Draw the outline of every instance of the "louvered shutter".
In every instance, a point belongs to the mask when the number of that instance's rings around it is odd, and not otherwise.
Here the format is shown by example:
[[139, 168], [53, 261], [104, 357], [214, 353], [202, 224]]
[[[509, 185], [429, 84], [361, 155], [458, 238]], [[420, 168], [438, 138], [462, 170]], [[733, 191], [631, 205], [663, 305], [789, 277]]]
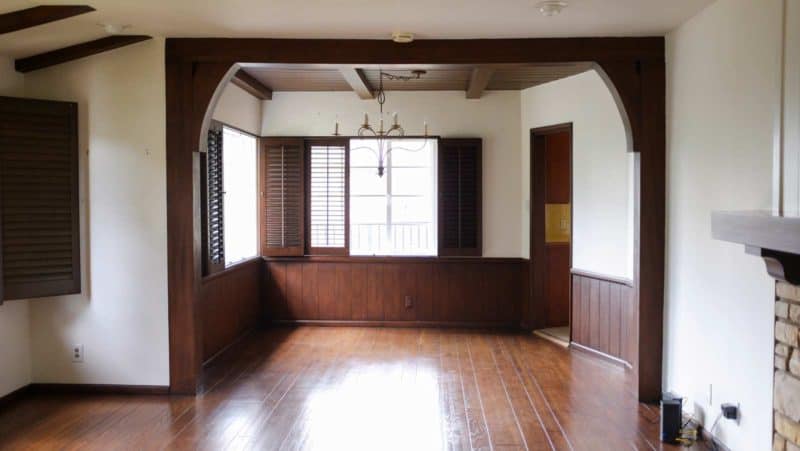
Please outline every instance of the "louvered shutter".
[[439, 229], [439, 256], [480, 256], [482, 252], [482, 186], [481, 182], [482, 174], [481, 160], [482, 144], [481, 139], [449, 139], [440, 139], [438, 149], [439, 186], [438, 201], [439, 215], [438, 219]]
[[317, 139], [306, 141], [306, 156], [308, 163], [308, 194], [307, 198], [309, 227], [309, 253], [317, 255], [347, 255], [349, 242], [348, 229], [348, 176], [349, 144], [347, 139], [333, 139]]
[[2, 299], [7, 300], [80, 293], [80, 279], [77, 103], [0, 97], [0, 211], [2, 254], [0, 269], [2, 276]]
[[304, 145], [303, 139], [261, 138], [261, 145], [261, 232], [262, 256], [292, 256], [304, 254]]
[[207, 152], [201, 157], [203, 174], [201, 195], [204, 208], [203, 221], [203, 236], [204, 274], [210, 274], [221, 270], [225, 268], [224, 221], [223, 148], [223, 132], [222, 125], [213, 121], [208, 131], [207, 142]]

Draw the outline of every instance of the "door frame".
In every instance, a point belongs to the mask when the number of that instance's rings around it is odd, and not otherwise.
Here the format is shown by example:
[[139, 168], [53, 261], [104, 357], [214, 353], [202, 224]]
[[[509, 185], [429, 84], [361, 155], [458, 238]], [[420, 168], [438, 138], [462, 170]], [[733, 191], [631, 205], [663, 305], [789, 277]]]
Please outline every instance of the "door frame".
[[[535, 312], [544, 312], [547, 307], [545, 296], [545, 286], [546, 270], [544, 230], [545, 217], [544, 204], [544, 192], [546, 172], [544, 165], [544, 154], [543, 150], [537, 152], [534, 143], [536, 138], [567, 131], [570, 135], [569, 164], [570, 203], [570, 249], [569, 266], [571, 272], [573, 255], [574, 208], [573, 199], [573, 154], [574, 146], [573, 123], [569, 122], [546, 126], [531, 128], [529, 134], [530, 145], [529, 152], [530, 156], [529, 163], [530, 174], [529, 195], [530, 202], [529, 215], [529, 253], [531, 262], [529, 266], [530, 300], [530, 328], [534, 330], [545, 328], [546, 316]], [[571, 284], [568, 284], [568, 297], [569, 325], [570, 333], [568, 341], [572, 342], [572, 317]]]
[[[165, 40], [166, 160], [167, 233], [170, 382], [171, 394], [193, 394], [197, 392], [201, 367], [200, 344], [201, 330], [197, 308], [201, 278], [201, 258], [199, 184], [199, 153], [203, 148], [203, 135], [211, 118], [211, 113], [225, 86], [243, 64], [253, 63], [362, 65], [367, 64], [475, 64], [486, 65], [591, 62], [615, 100], [627, 135], [628, 151], [636, 153], [636, 194], [634, 226], [634, 320], [634, 391], [642, 401], [660, 400], [662, 377], [663, 310], [665, 261], [666, 167], [666, 77], [665, 40], [663, 36], [632, 37], [418, 40], [408, 44], [398, 44], [388, 40], [229, 38], [169, 38]], [[526, 312], [521, 321], [526, 324], [530, 306], [525, 303]]]

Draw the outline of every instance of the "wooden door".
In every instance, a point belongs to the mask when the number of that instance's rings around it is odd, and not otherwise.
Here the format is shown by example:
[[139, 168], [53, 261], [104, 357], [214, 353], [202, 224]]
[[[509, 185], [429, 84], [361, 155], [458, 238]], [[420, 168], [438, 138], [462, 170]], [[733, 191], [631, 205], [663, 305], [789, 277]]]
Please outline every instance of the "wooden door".
[[571, 228], [571, 167], [572, 133], [571, 124], [532, 130], [531, 139], [532, 165], [532, 190], [531, 221], [532, 295], [531, 324], [533, 328], [569, 326], [570, 310]]

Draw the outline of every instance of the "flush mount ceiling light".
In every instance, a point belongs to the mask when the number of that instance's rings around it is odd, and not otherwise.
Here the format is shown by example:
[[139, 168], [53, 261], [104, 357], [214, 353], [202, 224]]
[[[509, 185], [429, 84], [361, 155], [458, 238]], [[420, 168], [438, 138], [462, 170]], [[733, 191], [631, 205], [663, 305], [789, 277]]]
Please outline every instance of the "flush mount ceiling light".
[[392, 40], [396, 43], [409, 43], [413, 42], [414, 38], [414, 34], [409, 32], [394, 32], [392, 35]]
[[113, 24], [110, 23], [106, 24], [97, 24], [100, 26], [109, 34], [114, 35], [120, 34], [127, 29], [131, 27], [131, 25]]
[[537, 8], [538, 8], [541, 14], [548, 17], [557, 15], [561, 13], [563, 9], [567, 7], [568, 5], [567, 1], [561, 0], [545, 0], [537, 4]]

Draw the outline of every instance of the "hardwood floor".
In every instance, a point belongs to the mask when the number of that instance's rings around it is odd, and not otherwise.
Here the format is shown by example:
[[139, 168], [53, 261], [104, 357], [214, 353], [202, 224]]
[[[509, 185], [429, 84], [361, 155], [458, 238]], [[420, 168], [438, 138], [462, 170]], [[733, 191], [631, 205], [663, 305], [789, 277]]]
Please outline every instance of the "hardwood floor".
[[653, 407], [638, 404], [626, 389], [624, 371], [591, 355], [564, 349], [534, 336], [498, 332], [430, 329], [301, 327], [271, 329], [254, 333], [218, 359], [206, 370], [203, 394], [197, 397], [80, 395], [31, 395], [0, 410], [0, 449], [200, 449], [217, 450], [266, 449], [363, 450], [641, 450], [674, 449], [658, 443], [658, 411]]

